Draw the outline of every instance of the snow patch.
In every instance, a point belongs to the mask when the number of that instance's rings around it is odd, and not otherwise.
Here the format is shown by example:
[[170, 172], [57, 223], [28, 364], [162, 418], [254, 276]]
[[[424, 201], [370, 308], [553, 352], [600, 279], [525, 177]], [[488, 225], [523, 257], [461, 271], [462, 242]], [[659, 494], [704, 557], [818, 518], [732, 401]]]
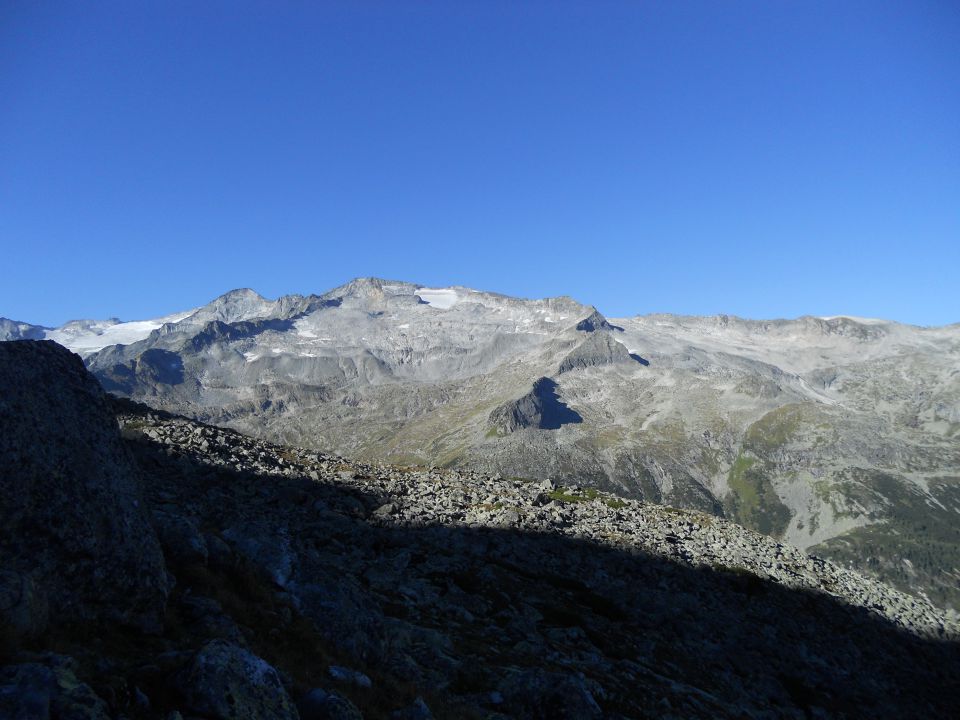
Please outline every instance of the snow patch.
[[111, 345], [128, 345], [147, 338], [151, 332], [168, 323], [175, 323], [192, 315], [196, 309], [150, 320], [111, 323], [107, 321], [102, 321], [86, 324], [81, 328], [70, 325], [47, 332], [45, 337], [58, 343], [83, 356], [91, 354]]
[[418, 288], [415, 293], [423, 302], [439, 309], [448, 309], [458, 302], [459, 298], [457, 293], [454, 289], [450, 288], [430, 289], [432, 288]]
[[866, 325], [887, 324], [887, 321], [881, 319], [844, 315], [837, 315], [833, 316], [821, 316], [817, 318], [826, 321], [841, 319], [849, 320], [857, 323]]

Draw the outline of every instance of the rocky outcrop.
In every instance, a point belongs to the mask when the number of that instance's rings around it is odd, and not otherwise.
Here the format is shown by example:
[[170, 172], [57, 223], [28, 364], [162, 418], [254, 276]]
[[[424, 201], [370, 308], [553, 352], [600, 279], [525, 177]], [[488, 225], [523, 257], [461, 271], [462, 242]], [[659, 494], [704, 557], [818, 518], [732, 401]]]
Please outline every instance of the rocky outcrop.
[[48, 627], [83, 622], [117, 622], [147, 629], [159, 629], [169, 588], [161, 550], [142, 502], [138, 471], [125, 447], [103, 391], [74, 354], [50, 341], [0, 342], [0, 468], [4, 498], [0, 502], [0, 591], [2, 620], [20, 634], [37, 634]]
[[510, 433], [524, 428], [557, 429], [566, 424], [582, 422], [581, 416], [560, 400], [557, 391], [557, 382], [544, 376], [535, 381], [530, 392], [518, 399], [504, 404], [493, 410], [490, 415], [490, 423], [500, 432]]
[[606, 330], [607, 331], [622, 331], [623, 328], [613, 325], [598, 311], [594, 309], [592, 313], [577, 323], [575, 330], [582, 332], [589, 333]]
[[621, 343], [612, 338], [609, 333], [593, 332], [567, 355], [561, 362], [558, 369], [558, 374], [585, 368], [621, 363], [625, 364], [637, 362], [636, 358], [630, 354], [627, 348]]

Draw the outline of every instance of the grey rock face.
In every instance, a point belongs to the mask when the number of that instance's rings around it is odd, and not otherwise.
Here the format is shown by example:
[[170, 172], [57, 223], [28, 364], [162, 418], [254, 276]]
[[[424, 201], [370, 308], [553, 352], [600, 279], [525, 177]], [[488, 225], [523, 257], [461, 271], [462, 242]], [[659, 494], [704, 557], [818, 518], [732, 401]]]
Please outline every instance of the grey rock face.
[[525, 428], [556, 429], [566, 424], [582, 422], [582, 418], [561, 401], [557, 393], [558, 384], [550, 378], [543, 377], [535, 381], [530, 392], [518, 399], [500, 406], [491, 413], [490, 420], [494, 426], [508, 433]]
[[592, 332], [588, 338], [567, 355], [560, 364], [558, 372], [560, 374], [574, 370], [618, 363], [628, 363], [636, 361], [624, 345], [613, 338], [608, 332]]
[[2, 618], [20, 633], [41, 633], [49, 624], [59, 626], [82, 621], [113, 621], [154, 630], [161, 624], [168, 585], [161, 549], [142, 503], [138, 471], [122, 441], [114, 417], [102, 391], [77, 356], [52, 342], [19, 341], [0, 344], [0, 470], [4, 495], [0, 502], [0, 554], [3, 558], [0, 586]]

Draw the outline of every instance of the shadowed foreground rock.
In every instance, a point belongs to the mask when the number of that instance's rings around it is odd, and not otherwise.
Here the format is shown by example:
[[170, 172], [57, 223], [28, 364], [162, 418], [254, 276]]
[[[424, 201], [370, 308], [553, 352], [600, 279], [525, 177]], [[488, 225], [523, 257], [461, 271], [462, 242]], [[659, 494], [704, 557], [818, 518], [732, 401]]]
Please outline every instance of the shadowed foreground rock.
[[213, 640], [203, 646], [175, 681], [180, 687], [185, 709], [200, 716], [250, 718], [255, 717], [264, 720], [295, 720], [298, 716], [276, 670], [263, 660], [244, 649], [221, 640]]
[[0, 620], [16, 634], [37, 634], [52, 626], [99, 618], [151, 630], [160, 630], [168, 586], [161, 549], [142, 502], [137, 469], [122, 442], [106, 398], [98, 383], [87, 373], [79, 357], [51, 341], [0, 342], [0, 538]]
[[[145, 484], [145, 497], [176, 584], [168, 599], [163, 632], [152, 636], [116, 623], [90, 622], [9, 647], [0, 674], [0, 716], [38, 707], [52, 718], [66, 691], [37, 692], [63, 662], [96, 700], [86, 718], [190, 718], [528, 718], [922, 718], [951, 716], [960, 702], [958, 624], [931, 604], [712, 516], [623, 500], [591, 490], [446, 470], [366, 465], [291, 447], [273, 445], [118, 400], [114, 408]], [[41, 348], [32, 361], [46, 363]]]

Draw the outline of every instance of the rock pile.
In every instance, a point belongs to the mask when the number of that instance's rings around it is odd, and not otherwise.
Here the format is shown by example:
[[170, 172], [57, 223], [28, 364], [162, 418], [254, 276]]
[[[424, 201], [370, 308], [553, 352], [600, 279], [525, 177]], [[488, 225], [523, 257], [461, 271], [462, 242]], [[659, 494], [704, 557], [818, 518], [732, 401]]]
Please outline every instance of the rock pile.
[[756, 577], [792, 589], [817, 591], [867, 611], [924, 637], [960, 639], [960, 623], [954, 613], [945, 613], [924, 599], [902, 593], [857, 573], [711, 515], [625, 499], [587, 487], [560, 488], [552, 481], [527, 481], [458, 470], [408, 468], [360, 463], [297, 448], [273, 445], [227, 430], [141, 409], [137, 415], [120, 414], [121, 427], [136, 428], [146, 438], [170, 449], [173, 455], [199, 458], [204, 466], [265, 477], [308, 478], [321, 486], [342, 488], [385, 500], [367, 518], [380, 527], [429, 527], [513, 529], [589, 541], [630, 554], [645, 553], [698, 568], [717, 569]]
[[[640, 717], [650, 714], [681, 717], [837, 716], [935, 714], [947, 695], [946, 667], [957, 667], [958, 623], [923, 599], [906, 595], [851, 571], [712, 516], [617, 498], [594, 490], [451, 470], [370, 465], [301, 449], [272, 445], [235, 433], [125, 404], [119, 418], [142, 464], [156, 481], [156, 504], [168, 507], [159, 524], [212, 529], [166, 551], [190, 554], [195, 546], [223, 546], [255, 567], [315, 625], [323, 643], [367, 682], [355, 682], [342, 672], [326, 690], [361, 703], [385, 676], [446, 704], [452, 717]], [[180, 537], [161, 528], [161, 537]]]

